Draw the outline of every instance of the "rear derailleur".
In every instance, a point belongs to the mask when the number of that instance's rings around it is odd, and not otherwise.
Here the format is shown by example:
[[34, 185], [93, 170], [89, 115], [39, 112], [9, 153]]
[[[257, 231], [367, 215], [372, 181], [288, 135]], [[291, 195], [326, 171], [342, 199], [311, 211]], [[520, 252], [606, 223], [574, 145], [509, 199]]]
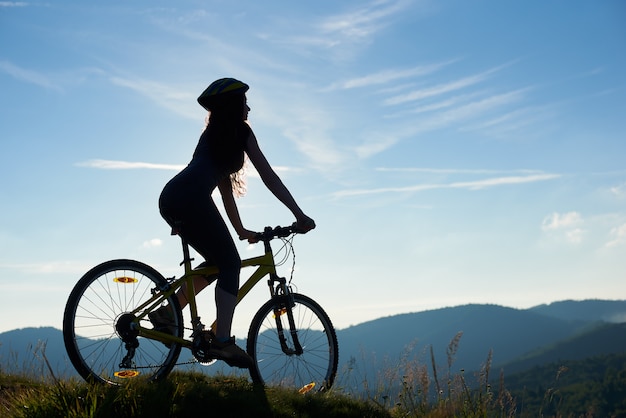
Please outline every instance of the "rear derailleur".
[[120, 368], [132, 368], [132, 361], [134, 357], [136, 349], [140, 346], [137, 337], [139, 333], [133, 325], [136, 318], [134, 314], [127, 313], [121, 315], [117, 321], [115, 327], [117, 333], [125, 344], [126, 354], [119, 365]]

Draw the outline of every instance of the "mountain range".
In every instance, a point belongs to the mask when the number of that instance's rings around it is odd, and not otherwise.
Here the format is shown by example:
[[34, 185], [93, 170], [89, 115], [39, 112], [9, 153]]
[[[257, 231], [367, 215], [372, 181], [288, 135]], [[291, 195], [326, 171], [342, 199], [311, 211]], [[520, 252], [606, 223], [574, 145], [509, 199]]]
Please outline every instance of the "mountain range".
[[[609, 354], [626, 352], [626, 301], [589, 300], [579, 301], [568, 300], [521, 310], [495, 305], [473, 304], [391, 316], [366, 322], [337, 331], [339, 341], [340, 371], [357, 367], [360, 374], [373, 377], [386, 367], [397, 365], [404, 359], [410, 358], [427, 365], [431, 370], [433, 357], [437, 368], [454, 372], [461, 370], [479, 370], [488, 360], [492, 368], [507, 374], [519, 372], [538, 365], [567, 360], [575, 360]], [[65, 352], [61, 330], [49, 327], [21, 329], [0, 333], [0, 371], [36, 371], [43, 366], [43, 353], [57, 376], [71, 376], [75, 374]]]
[[[521, 358], [528, 357], [533, 353], [586, 334], [596, 332], [599, 327], [625, 322], [626, 301], [585, 300], [581, 301], [563, 301], [522, 310], [493, 305], [479, 305], [473, 304], [381, 318], [339, 331], [341, 349], [344, 354], [364, 353], [364, 357], [373, 355], [379, 359], [399, 356], [409, 345], [415, 354], [425, 354], [430, 359], [430, 347], [432, 346], [437, 365], [448, 365], [448, 348], [454, 337], [461, 333], [454, 360], [459, 369], [479, 369], [492, 351], [492, 366], [502, 367]], [[609, 345], [598, 349], [607, 352], [626, 351], [626, 345]], [[589, 354], [602, 354], [597, 351]]]

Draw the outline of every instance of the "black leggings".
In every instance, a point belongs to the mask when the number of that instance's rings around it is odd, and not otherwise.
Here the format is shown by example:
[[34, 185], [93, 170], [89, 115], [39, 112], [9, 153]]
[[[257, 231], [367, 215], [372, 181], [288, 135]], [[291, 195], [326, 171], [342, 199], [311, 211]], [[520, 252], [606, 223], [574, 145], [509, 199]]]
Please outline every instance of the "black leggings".
[[241, 259], [231, 235], [213, 200], [210, 195], [205, 198], [195, 199], [190, 203], [181, 206], [179, 201], [172, 204], [162, 196], [159, 203], [161, 214], [171, 227], [176, 226], [179, 230], [179, 234], [201, 255], [205, 258], [206, 262], [219, 268], [219, 273], [217, 284], [223, 290], [233, 295], [237, 295], [239, 288], [239, 278], [241, 266]]

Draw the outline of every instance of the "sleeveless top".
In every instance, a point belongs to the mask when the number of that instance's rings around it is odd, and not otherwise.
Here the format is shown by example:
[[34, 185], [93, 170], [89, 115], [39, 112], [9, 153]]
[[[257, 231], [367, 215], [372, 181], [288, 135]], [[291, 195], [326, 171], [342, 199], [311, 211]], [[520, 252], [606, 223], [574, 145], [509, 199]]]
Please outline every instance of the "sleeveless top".
[[[207, 199], [211, 199], [211, 195], [220, 180], [228, 174], [220, 173], [213, 157], [210, 145], [211, 132], [210, 125], [201, 136], [193, 154], [191, 162], [165, 185], [159, 199], [159, 206], [164, 217], [169, 218], [176, 214], [182, 214], [188, 210], [189, 206], [200, 205]], [[249, 126], [243, 122], [245, 129], [239, 133], [247, 138], [251, 131]]]

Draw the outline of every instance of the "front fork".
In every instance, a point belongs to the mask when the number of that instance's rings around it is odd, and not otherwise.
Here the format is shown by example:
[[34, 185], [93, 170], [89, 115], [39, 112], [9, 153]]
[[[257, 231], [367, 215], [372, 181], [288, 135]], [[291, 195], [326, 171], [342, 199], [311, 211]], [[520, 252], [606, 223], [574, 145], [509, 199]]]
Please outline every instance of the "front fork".
[[[300, 343], [293, 313], [293, 309], [295, 306], [294, 298], [290, 288], [286, 283], [286, 279], [275, 276], [267, 281], [271, 290], [272, 298], [275, 302], [274, 307], [274, 316], [280, 344], [283, 352], [287, 355], [300, 355], [304, 352]], [[289, 347], [285, 333], [282, 318], [286, 314], [290, 334], [293, 347]]]

